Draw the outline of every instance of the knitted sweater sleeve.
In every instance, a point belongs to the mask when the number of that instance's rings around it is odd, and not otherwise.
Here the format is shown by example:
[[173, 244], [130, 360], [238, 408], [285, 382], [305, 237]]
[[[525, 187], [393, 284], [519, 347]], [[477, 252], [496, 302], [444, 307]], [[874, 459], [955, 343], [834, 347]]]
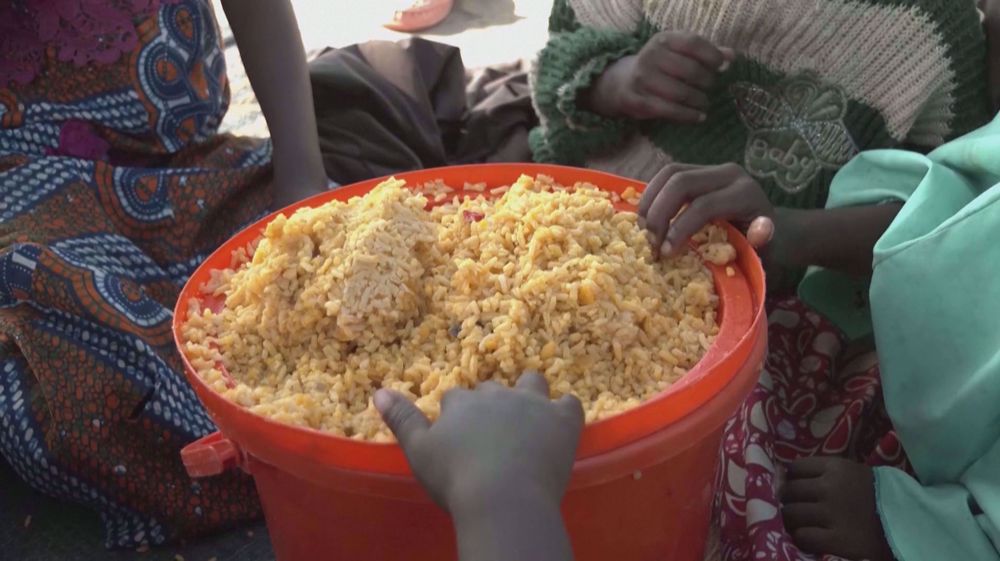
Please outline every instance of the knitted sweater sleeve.
[[595, 11], [606, 13], [587, 14], [587, 18], [580, 18], [568, 0], [555, 0], [549, 24], [550, 40], [539, 55], [533, 74], [532, 97], [541, 124], [530, 135], [535, 161], [571, 165], [582, 165], [587, 157], [617, 145], [635, 125], [628, 120], [608, 118], [587, 110], [577, 101], [610, 64], [641, 49], [648, 33], [641, 29], [641, 0], [622, 0], [604, 2], [604, 6], [626, 4], [613, 13], [601, 6], [602, 2], [583, 0], [572, 3], [579, 5], [593, 5]]
[[935, 76], [936, 87], [927, 88], [922, 94], [918, 88], [912, 89], [921, 107], [905, 139], [907, 144], [926, 151], [975, 130], [990, 120], [992, 116], [989, 82], [989, 68], [991, 63], [988, 54], [986, 33], [981, 21], [983, 15], [971, 2], [963, 3], [929, 3], [927, 11], [935, 23], [949, 62], [946, 67], [932, 65], [923, 69], [924, 75]]

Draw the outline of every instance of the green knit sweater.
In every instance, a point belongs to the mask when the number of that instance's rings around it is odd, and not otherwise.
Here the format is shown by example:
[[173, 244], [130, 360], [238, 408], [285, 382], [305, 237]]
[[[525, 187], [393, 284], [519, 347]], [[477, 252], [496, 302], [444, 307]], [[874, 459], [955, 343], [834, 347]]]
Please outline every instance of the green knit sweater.
[[[986, 74], [986, 44], [974, 0], [556, 0], [550, 20], [551, 38], [539, 57], [533, 76], [533, 97], [542, 124], [530, 135], [536, 161], [595, 167], [646, 181], [670, 161], [699, 164], [739, 163], [756, 178], [776, 205], [804, 208], [822, 207], [834, 173], [861, 150], [892, 147], [931, 148], [984, 124], [990, 116]], [[583, 109], [579, 97], [612, 62], [638, 51], [652, 35], [664, 29], [692, 31], [740, 54], [709, 93], [711, 105], [706, 123], [690, 126], [655, 120], [639, 122], [607, 118]]]

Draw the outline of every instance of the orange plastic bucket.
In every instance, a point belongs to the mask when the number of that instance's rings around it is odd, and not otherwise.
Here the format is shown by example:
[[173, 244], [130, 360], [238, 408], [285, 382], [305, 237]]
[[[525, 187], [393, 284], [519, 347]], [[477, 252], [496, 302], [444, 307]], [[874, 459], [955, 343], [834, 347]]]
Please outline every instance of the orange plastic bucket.
[[[701, 561], [707, 536], [723, 425], [749, 393], [761, 369], [766, 343], [763, 270], [756, 254], [738, 231], [726, 226], [739, 258], [729, 273], [723, 268], [712, 267], [720, 301], [720, 332], [710, 350], [693, 370], [662, 394], [625, 413], [585, 427], [563, 511], [577, 558], [581, 561]], [[413, 477], [399, 446], [357, 441], [270, 421], [231, 403], [205, 385], [184, 358], [187, 377], [221, 431], [188, 446], [181, 454], [191, 476], [210, 476], [238, 466], [254, 476], [278, 561], [368, 560], [389, 561], [444, 561], [456, 559], [453, 530], [448, 515], [433, 505]], [[642, 188], [638, 182], [600, 172], [548, 165], [492, 164], [434, 169], [396, 175], [412, 184], [441, 179], [451, 185], [485, 182], [489, 188], [511, 184], [522, 174], [547, 174], [563, 185], [584, 181], [621, 194], [629, 187]], [[193, 275], [181, 293], [174, 315], [174, 335], [179, 344], [189, 298], [201, 297], [198, 288], [209, 279], [210, 271], [229, 267], [232, 251], [257, 238], [274, 214], [244, 230], [212, 254]], [[284, 210], [363, 195], [376, 186], [380, 178], [322, 194]]]

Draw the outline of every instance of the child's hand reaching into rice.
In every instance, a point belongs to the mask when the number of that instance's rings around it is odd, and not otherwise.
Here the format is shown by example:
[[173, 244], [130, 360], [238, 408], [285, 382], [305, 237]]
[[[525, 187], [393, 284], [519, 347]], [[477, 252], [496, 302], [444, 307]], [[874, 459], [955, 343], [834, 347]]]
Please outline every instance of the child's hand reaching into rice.
[[648, 185], [643, 194], [638, 209], [640, 227], [648, 229], [655, 256], [668, 255], [682, 248], [693, 235], [706, 225], [715, 220], [727, 220], [744, 227], [751, 245], [761, 249], [773, 238], [775, 209], [758, 183], [739, 165], [698, 166], [672, 163], [659, 172]]
[[871, 275], [874, 246], [901, 208], [901, 202], [887, 201], [883, 204], [829, 209], [791, 209], [774, 207], [759, 184], [738, 164], [703, 166], [671, 164], [657, 174], [644, 191], [638, 209], [640, 227], [647, 229], [655, 256], [668, 255], [684, 247], [688, 240], [704, 226], [715, 220], [727, 220], [744, 229], [751, 246], [766, 250], [764, 257], [769, 267], [794, 268], [817, 266], [858, 275]]
[[575, 397], [568, 396], [550, 402], [547, 383], [538, 373], [522, 375], [512, 390], [491, 381], [482, 384], [475, 390], [452, 389], [443, 399], [441, 416], [433, 425], [405, 396], [388, 390], [381, 390], [375, 394], [375, 405], [397, 438], [417, 478], [435, 501], [452, 515], [457, 532], [460, 559], [482, 561], [518, 559], [522, 561], [565, 561], [573, 558], [561, 517], [559, 505], [569, 481], [576, 449], [584, 422], [583, 408]]

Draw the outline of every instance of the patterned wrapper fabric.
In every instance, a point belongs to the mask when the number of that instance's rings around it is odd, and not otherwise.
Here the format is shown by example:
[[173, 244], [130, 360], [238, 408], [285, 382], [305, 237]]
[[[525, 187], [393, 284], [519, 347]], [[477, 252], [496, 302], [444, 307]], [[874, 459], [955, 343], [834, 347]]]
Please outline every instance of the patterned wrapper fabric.
[[[782, 523], [780, 496], [784, 466], [797, 459], [816, 456], [838, 456], [874, 466], [892, 466], [908, 472], [911, 468], [885, 409], [879, 366], [873, 354], [864, 354], [845, 362], [846, 339], [835, 326], [794, 297], [769, 303], [769, 350], [761, 380], [725, 429], [715, 509], [720, 541], [715, 561], [813, 561], [819, 557], [800, 552]], [[836, 561], [835, 556], [823, 556], [823, 561]]]
[[220, 37], [209, 0], [0, 0], [0, 452], [22, 478], [45, 494], [86, 505], [101, 514], [109, 547], [137, 547], [212, 532], [259, 516], [259, 507], [250, 478], [240, 472], [194, 482], [179, 461], [181, 447], [216, 429], [185, 380], [170, 332], [171, 311], [183, 282], [204, 257], [239, 229], [265, 214], [270, 203], [269, 142], [217, 134], [229, 95]]

